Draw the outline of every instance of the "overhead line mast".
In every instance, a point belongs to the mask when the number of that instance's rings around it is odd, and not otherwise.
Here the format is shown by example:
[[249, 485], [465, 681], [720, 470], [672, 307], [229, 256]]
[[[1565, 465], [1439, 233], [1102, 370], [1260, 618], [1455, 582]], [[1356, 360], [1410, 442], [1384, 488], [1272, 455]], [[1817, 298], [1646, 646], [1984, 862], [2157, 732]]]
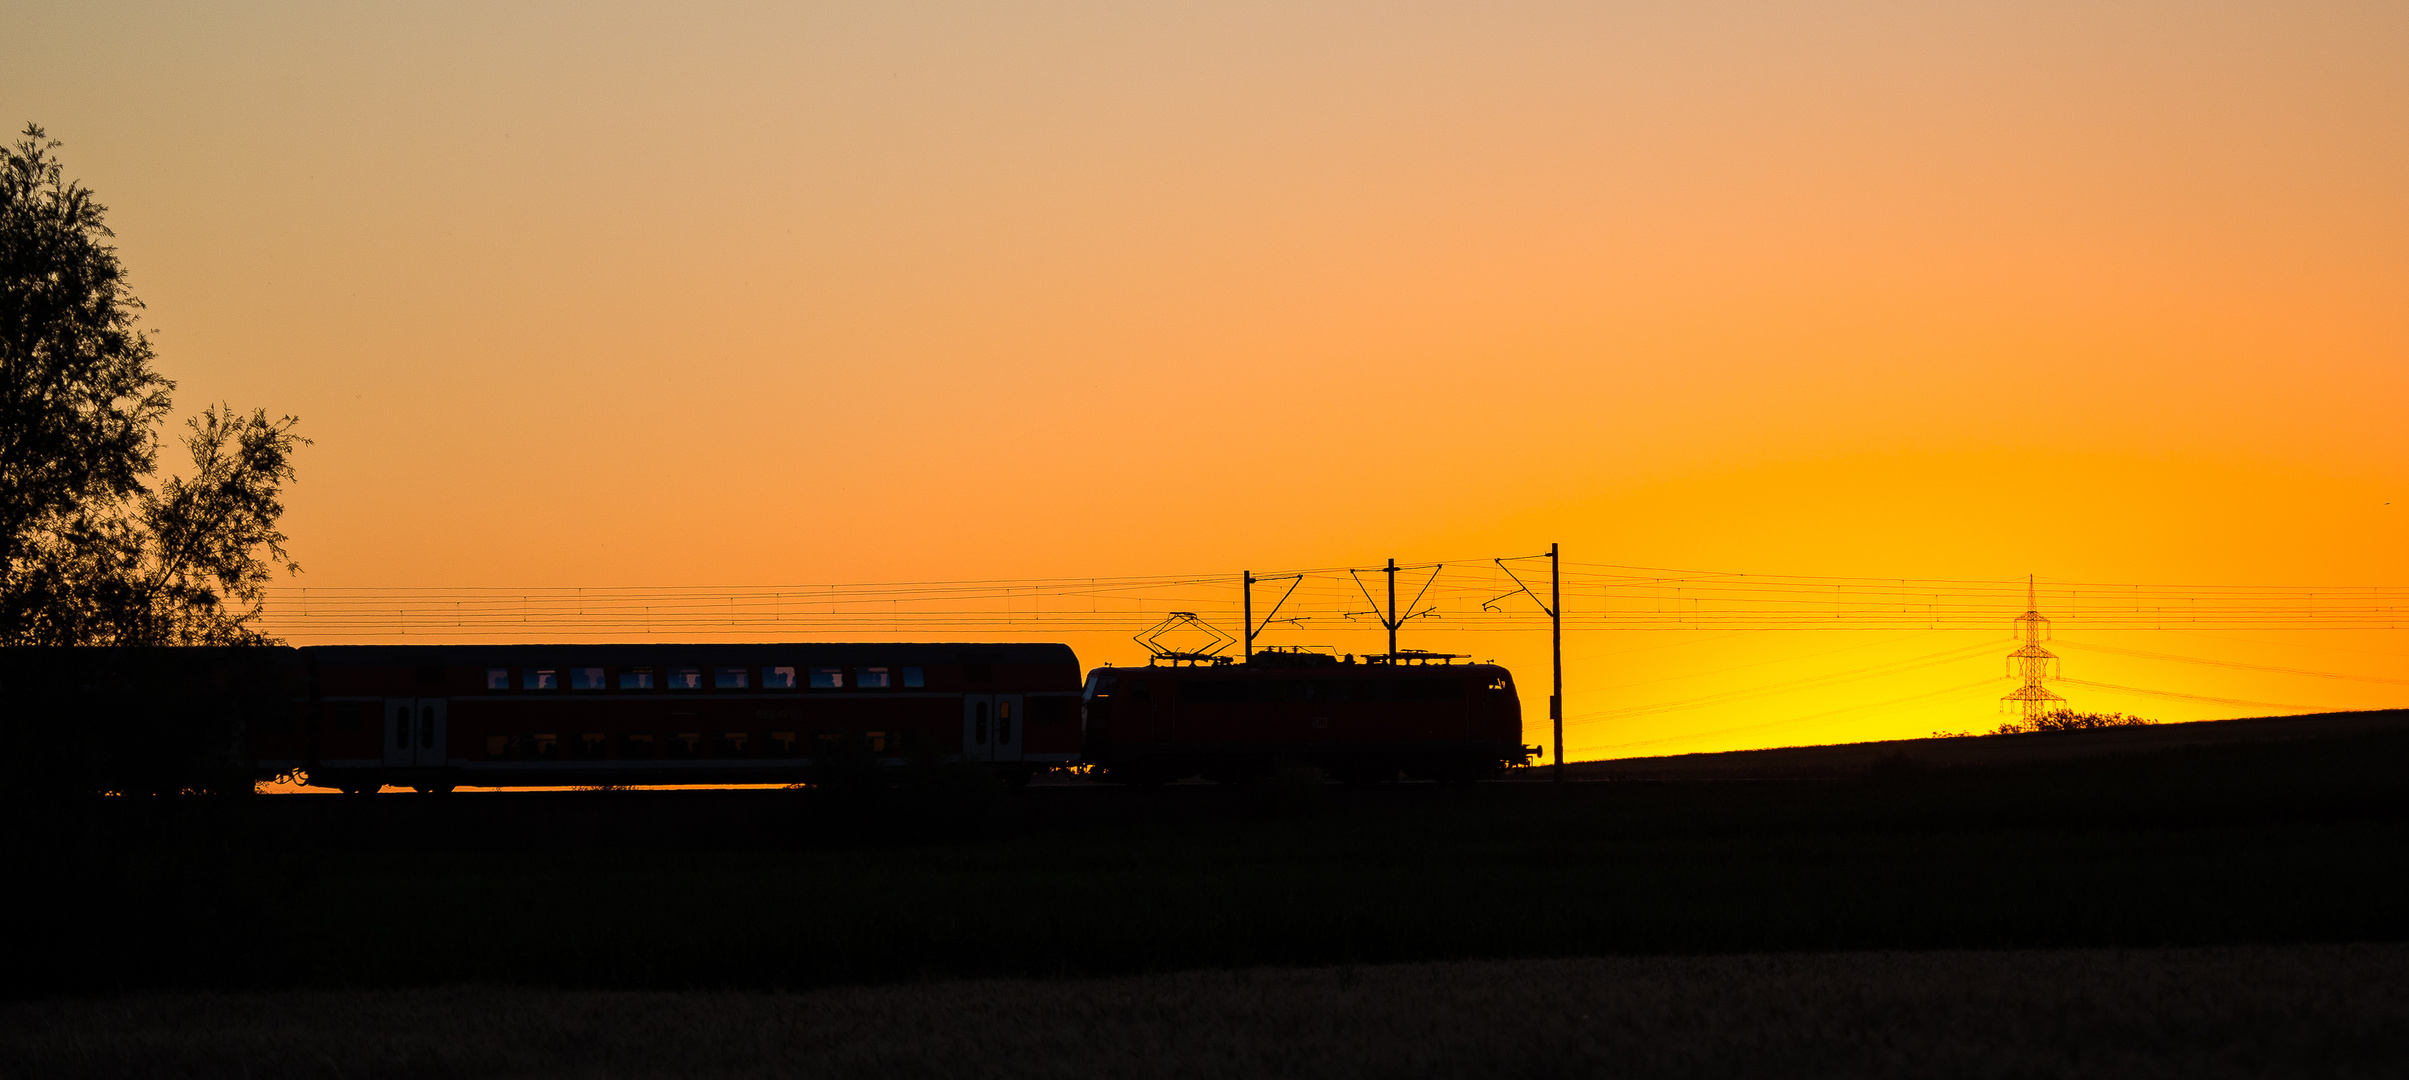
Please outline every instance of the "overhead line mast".
[[1396, 607], [1396, 576], [1398, 569], [1394, 558], [1389, 558], [1384, 569], [1387, 585], [1388, 617], [1384, 620], [1387, 630], [1387, 653], [1393, 659], [1397, 653], [1397, 631], [1399, 622]]
[[[1546, 556], [1550, 562], [1550, 599], [1541, 607], [1550, 618], [1551, 640], [1551, 668], [1552, 682], [1549, 706], [1554, 748], [1553, 781], [1561, 783], [1564, 778], [1563, 700], [1561, 575], [1560, 544], [1552, 542]], [[1536, 600], [1536, 596], [1503, 559], [1493, 559], [1494, 563], [1516, 582], [1519, 592]], [[1494, 604], [1514, 594], [1510, 593], [1482, 606], [1495, 611]]]
[[2041, 718], [2066, 705], [2065, 699], [2048, 690], [2045, 684], [2056, 655], [2041, 646], [2047, 637], [2050, 620], [2038, 611], [2035, 578], [2028, 574], [2028, 609], [2014, 620], [2025, 643], [2008, 657], [2017, 663], [2024, 684], [2001, 699], [2003, 704], [2013, 703], [2020, 711], [2022, 721], [2028, 730], [2034, 728]]
[[1551, 542], [1549, 553], [1551, 569], [1551, 595], [1549, 609], [1551, 624], [1551, 661], [1552, 683], [1550, 699], [1550, 716], [1553, 728], [1554, 759], [1552, 780], [1561, 784], [1564, 778], [1562, 635], [1562, 609], [1560, 591], [1560, 552], [1558, 543]]

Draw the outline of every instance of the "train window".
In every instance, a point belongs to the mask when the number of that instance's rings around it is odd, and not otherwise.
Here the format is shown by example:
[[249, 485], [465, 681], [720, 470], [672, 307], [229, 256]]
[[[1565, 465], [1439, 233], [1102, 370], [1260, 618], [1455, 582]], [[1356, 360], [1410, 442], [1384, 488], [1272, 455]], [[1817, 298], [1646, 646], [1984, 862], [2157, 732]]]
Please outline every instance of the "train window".
[[598, 759], [605, 756], [607, 737], [604, 733], [588, 732], [580, 735], [579, 757], [589, 759]]
[[670, 750], [673, 757], [693, 758], [698, 756], [702, 736], [696, 732], [676, 733], [671, 739]]
[[486, 688], [490, 691], [506, 691], [509, 687], [510, 676], [508, 668], [487, 668], [486, 675]]
[[865, 688], [890, 688], [890, 670], [883, 667], [858, 669], [856, 687]]
[[531, 752], [530, 756], [536, 760], [554, 760], [557, 756], [558, 739], [556, 734], [543, 733], [527, 736], [523, 743]]
[[622, 736], [619, 755], [622, 759], [639, 760], [651, 759], [657, 756], [654, 736], [650, 734], [632, 734]]
[[522, 671], [522, 688], [528, 690], [554, 690], [559, 688], [557, 669], [528, 668]]
[[714, 684], [717, 689], [740, 689], [747, 688], [749, 684], [749, 669], [738, 667], [723, 667], [714, 669]]
[[811, 688], [831, 689], [844, 687], [843, 668], [815, 668], [811, 670], [810, 681]]
[[879, 753], [883, 753], [886, 748], [886, 736], [884, 732], [873, 731], [865, 733], [865, 740], [870, 751]]
[[619, 672], [618, 683], [619, 689], [652, 689], [655, 685], [655, 671], [650, 668], [627, 668]]
[[1012, 739], [1012, 704], [1008, 701], [998, 702], [996, 717], [997, 721], [996, 738], [997, 743], [1009, 743]]
[[741, 758], [747, 756], [748, 734], [744, 732], [724, 732], [717, 741], [716, 752], [718, 757], [733, 758]]
[[799, 735], [793, 731], [770, 732], [768, 750], [772, 757], [794, 757]]
[[702, 688], [702, 673], [701, 668], [677, 667], [668, 669], [667, 678], [667, 688], [677, 690], [688, 690]]
[[574, 690], [605, 690], [605, 669], [600, 667], [577, 667], [570, 669], [570, 687]]
[[511, 737], [506, 735], [493, 735], [486, 738], [487, 757], [491, 759], [503, 759], [508, 757], [511, 746]]
[[763, 668], [762, 687], [766, 689], [795, 689], [797, 684], [796, 668], [790, 666], [773, 666]]
[[919, 667], [905, 667], [901, 669], [902, 684], [903, 688], [923, 688], [925, 684], [923, 669]]

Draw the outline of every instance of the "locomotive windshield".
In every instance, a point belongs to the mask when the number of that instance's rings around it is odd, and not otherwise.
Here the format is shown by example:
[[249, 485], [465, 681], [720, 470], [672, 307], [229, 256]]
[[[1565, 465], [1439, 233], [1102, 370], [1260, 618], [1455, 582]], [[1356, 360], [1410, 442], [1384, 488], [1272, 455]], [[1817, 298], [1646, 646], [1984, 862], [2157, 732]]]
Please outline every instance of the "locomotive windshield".
[[1110, 720], [1112, 696], [1116, 681], [1115, 677], [1098, 671], [1090, 675], [1083, 692], [1083, 715], [1085, 728], [1092, 732], [1099, 732], [1105, 728]]

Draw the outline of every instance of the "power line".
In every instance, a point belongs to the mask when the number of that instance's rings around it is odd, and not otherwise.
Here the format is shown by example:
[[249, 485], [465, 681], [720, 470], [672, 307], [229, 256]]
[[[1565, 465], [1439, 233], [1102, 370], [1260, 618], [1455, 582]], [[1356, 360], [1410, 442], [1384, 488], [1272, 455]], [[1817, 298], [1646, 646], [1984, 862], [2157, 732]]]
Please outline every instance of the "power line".
[[1878, 641], [1864, 642], [1805, 655], [1780, 657], [1699, 672], [1688, 672], [1592, 688], [1598, 691], [1609, 691], [1681, 680], [1712, 677], [1737, 671], [1777, 664], [1792, 663], [1885, 645], [1892, 645], [1930, 635], [1930, 630], [1901, 638], [1891, 638]]
[[[441, 626], [469, 636], [518, 636], [533, 632], [596, 633], [700, 630], [850, 633], [878, 630], [991, 633], [1040, 623], [1057, 630], [1123, 630], [1152, 623], [1166, 610], [1189, 610], [1222, 622], [1237, 616], [1237, 575], [1178, 575], [717, 586], [362, 588], [271, 587], [262, 628], [278, 636], [309, 638], [430, 632]], [[1676, 629], [1751, 630], [1840, 628], [1887, 630], [1990, 629], [2027, 604], [2047, 604], [2062, 625], [2090, 629], [2391, 629], [2409, 625], [2409, 588], [2038, 583], [2022, 598], [2013, 582], [1750, 574], [1696, 571], [1667, 573], [1598, 564], [1569, 564], [1563, 578], [1573, 604], [1563, 620], [1570, 629]], [[1489, 603], [1519, 588], [1509, 573], [1468, 561], [1400, 565], [1429, 573], [1428, 607], [1416, 606], [1417, 617], [1454, 631], [1523, 631], [1548, 625], [1542, 613]], [[1296, 632], [1369, 627], [1345, 567], [1282, 571], [1296, 578], [1296, 599], [1271, 626]]]
[[2135, 657], [2248, 670], [2308, 676], [2339, 680], [2398, 685], [2409, 685], [2409, 679], [2354, 675], [2322, 671], [2217, 660], [2061, 640], [2059, 644], [2073, 648]]
[[1739, 700], [1796, 690], [1813, 689], [1889, 676], [1930, 667], [1973, 659], [1996, 646], [1986, 642], [1898, 660], [1887, 661], [1855, 669], [1826, 673], [1706, 695], [1697, 698], [1600, 710], [1582, 714], [1577, 719], [1589, 723], [1626, 719], [1635, 716], [1729, 704]]
[[1805, 716], [1703, 732], [1688, 733], [1656, 739], [1610, 745], [1601, 749], [1621, 749], [1708, 738], [1723, 735], [1762, 730], [1820, 719], [1843, 713], [1898, 705], [1945, 695], [1972, 691], [1992, 685], [1996, 680], [1985, 679], [1970, 683], [1906, 696], [1885, 701], [1845, 706]]
[[2063, 679], [2064, 682], [2100, 689], [2163, 698], [2207, 703], [2301, 711], [2313, 711], [2317, 707], [2190, 694], [2177, 692], [2153, 690], [2078, 679]]
[[[526, 587], [270, 588], [261, 630], [298, 643], [343, 642], [864, 638], [1036, 638], [1103, 632], [1124, 634], [1181, 610], [1227, 626], [1247, 619], [1239, 574], [1183, 574], [697, 586], [653, 585]], [[2148, 629], [2213, 631], [2382, 630], [2409, 628], [2409, 587], [2196, 585], [1778, 575], [1563, 562], [1561, 603], [1549, 605], [1565, 629], [1581, 632], [1686, 630], [1713, 642], [1772, 631], [1848, 629], [1882, 632], [1884, 640], [1681, 676], [1604, 687], [1605, 691], [1807, 660], [1949, 632], [1994, 634], [2018, 614], [2048, 610], [2059, 627], [2101, 631]], [[1422, 579], [1415, 603], [1370, 614], [1348, 566], [1266, 572], [1257, 579], [1293, 577], [1293, 595], [1250, 632], [1289, 643], [1330, 644], [1314, 636], [1381, 633], [1392, 618], [1427, 632], [1528, 634], [1549, 628], [1550, 613], [1496, 600], [1528, 591], [1501, 563], [1469, 558], [1396, 565]], [[1589, 728], [1880, 679], [1972, 659], [1999, 646], [1992, 637], [1960, 648], [1681, 699], [1592, 710], [1564, 721]], [[1922, 700], [1998, 683], [1992, 680], [1764, 723], [1620, 745], [1625, 748], [1716, 737]], [[2220, 661], [2069, 642], [2075, 647], [2138, 657], [2358, 682], [2409, 685], [2409, 680]], [[2309, 708], [2064, 679], [2101, 690], [2213, 705], [2280, 710]], [[1589, 653], [1576, 663], [1669, 647], [1666, 643]]]

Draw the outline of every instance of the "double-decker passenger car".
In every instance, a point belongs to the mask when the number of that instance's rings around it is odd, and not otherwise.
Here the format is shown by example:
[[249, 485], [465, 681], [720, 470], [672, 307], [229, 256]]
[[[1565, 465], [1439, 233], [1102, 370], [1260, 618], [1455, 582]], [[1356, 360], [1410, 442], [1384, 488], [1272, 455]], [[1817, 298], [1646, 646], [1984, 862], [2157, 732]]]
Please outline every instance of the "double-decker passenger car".
[[804, 781], [838, 762], [890, 764], [949, 759], [989, 764], [1013, 779], [1076, 761], [1080, 744], [1078, 664], [1069, 647], [1057, 644], [788, 644], [316, 646], [299, 649], [310, 689], [299, 723], [256, 745], [263, 771], [301, 770], [310, 784], [366, 793], [391, 784], [438, 792], [461, 786], [693, 784]]
[[438, 792], [458, 786], [561, 786], [807, 782], [919, 761], [982, 765], [1017, 780], [1043, 769], [1088, 762], [1099, 779], [1152, 784], [1196, 774], [1231, 782], [1265, 776], [1283, 762], [1316, 766], [1344, 780], [1467, 779], [1528, 760], [1512, 678], [1504, 668], [1418, 654], [1345, 660], [1311, 652], [1260, 653], [1243, 665], [1212, 663], [1097, 668], [1081, 687], [1077, 657], [1063, 644], [728, 644], [475, 645], [0, 650], [0, 686], [13, 701], [5, 729], [14, 750], [0, 776], [7, 790], [221, 790], [254, 778], [300, 774], [308, 785], [371, 793], [391, 784]]
[[1350, 782], [1375, 782], [1403, 776], [1448, 780], [1472, 780], [1511, 765], [1527, 764], [1535, 748], [1522, 745], [1520, 704], [1509, 672], [1492, 664], [1454, 664], [1451, 657], [1373, 657], [1364, 662], [1314, 652], [1258, 652], [1242, 664], [1177, 664], [1093, 670], [1085, 683], [1083, 760], [1096, 767], [1100, 779], [1147, 784], [1196, 775], [1232, 783], [1262, 777], [1283, 763], [1313, 767]]

